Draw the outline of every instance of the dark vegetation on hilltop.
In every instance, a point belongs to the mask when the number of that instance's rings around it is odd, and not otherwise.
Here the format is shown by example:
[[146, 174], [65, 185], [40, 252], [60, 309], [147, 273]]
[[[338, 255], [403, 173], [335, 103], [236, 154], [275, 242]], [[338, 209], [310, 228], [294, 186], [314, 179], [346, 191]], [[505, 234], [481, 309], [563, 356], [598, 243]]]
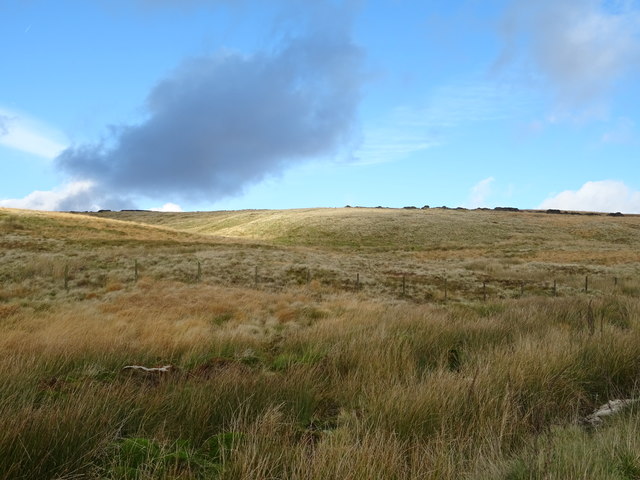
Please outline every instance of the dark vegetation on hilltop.
[[[583, 215], [597, 215], [620, 216], [625, 216], [620, 212], [612, 212], [608, 213], [604, 212], [576, 211], [572, 211], [556, 209], [548, 209], [543, 212], [550, 214]], [[534, 213], [541, 212], [541, 210], [524, 210], [514, 207], [496, 207], [492, 209], [496, 211], [521, 212], [530, 212]], [[152, 212], [149, 210], [120, 210], [120, 212]], [[111, 213], [112, 210], [103, 209], [96, 212], [97, 213]], [[372, 208], [360, 206], [353, 207], [347, 204], [344, 208]], [[75, 211], [69, 213], [77, 213], [90, 214], [94, 212], [88, 211], [81, 212]], [[491, 210], [488, 208], [481, 207], [474, 209], [482, 211]], [[413, 206], [405, 206], [404, 209], [416, 209], [419, 207]], [[429, 205], [425, 205], [420, 209], [425, 210], [431, 208]], [[375, 209], [392, 208], [390, 207], [376, 206]], [[456, 207], [455, 210], [468, 210], [468, 209], [461, 207]], [[450, 209], [449, 207], [443, 206], [441, 207], [434, 207], [432, 208]]]

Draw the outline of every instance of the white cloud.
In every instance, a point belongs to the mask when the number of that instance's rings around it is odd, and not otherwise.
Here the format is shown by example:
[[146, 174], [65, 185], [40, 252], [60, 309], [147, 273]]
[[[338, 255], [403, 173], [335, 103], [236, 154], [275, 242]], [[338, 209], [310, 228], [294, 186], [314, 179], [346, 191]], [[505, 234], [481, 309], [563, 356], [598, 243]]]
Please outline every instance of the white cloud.
[[18, 150], [45, 158], [52, 159], [62, 152], [66, 147], [63, 135], [52, 128], [24, 114], [1, 108], [0, 109], [0, 145]]
[[545, 200], [538, 208], [543, 209], [556, 209], [586, 211], [607, 212], [640, 213], [640, 191], [634, 191], [623, 182], [611, 180], [586, 182], [578, 191], [569, 190], [564, 191]]
[[470, 193], [469, 203], [468, 204], [469, 208], [486, 207], [486, 201], [488, 197], [492, 194], [492, 183], [496, 180], [492, 177], [488, 177], [480, 181], [471, 188]]
[[526, 66], [535, 65], [534, 73], [543, 77], [554, 91], [558, 102], [563, 107], [583, 109], [593, 108], [594, 103], [605, 100], [620, 79], [630, 72], [637, 73], [637, 66], [640, 59], [640, 12], [635, 2], [621, 1], [613, 2], [602, 0], [515, 0], [503, 20], [502, 29], [505, 39], [503, 54], [497, 63], [499, 67], [518, 61]]
[[365, 128], [363, 142], [354, 155], [356, 165], [366, 165], [390, 162], [400, 160], [415, 152], [424, 151], [445, 144], [447, 131], [462, 126], [519, 117], [531, 105], [535, 104], [534, 98], [528, 93], [499, 84], [478, 79], [474, 81], [452, 84], [435, 89], [429, 99], [421, 105], [403, 106], [395, 108], [387, 117], [376, 123]]
[[94, 185], [91, 181], [79, 181], [70, 183], [60, 188], [47, 191], [35, 191], [20, 199], [8, 199], [0, 200], [0, 206], [5, 207], [26, 209], [51, 211], [62, 210], [97, 210], [101, 206], [91, 203], [90, 199]]
[[536, 100], [530, 93], [510, 85], [476, 79], [468, 82], [451, 84], [436, 89], [431, 100], [425, 108], [414, 113], [413, 120], [417, 125], [425, 125], [439, 127], [449, 127], [509, 119], [522, 115], [522, 111], [535, 104]]
[[406, 127], [401, 129], [402, 125], [395, 126], [397, 127], [376, 128], [369, 130], [366, 134], [362, 145], [354, 155], [356, 159], [352, 164], [359, 165], [369, 165], [385, 163], [400, 160], [415, 152], [422, 151], [438, 146], [440, 144], [438, 140], [427, 134], [416, 132], [410, 132]]
[[149, 210], [153, 211], [164, 212], [183, 212], [183, 209], [178, 205], [174, 203], [165, 203], [162, 207], [152, 208]]

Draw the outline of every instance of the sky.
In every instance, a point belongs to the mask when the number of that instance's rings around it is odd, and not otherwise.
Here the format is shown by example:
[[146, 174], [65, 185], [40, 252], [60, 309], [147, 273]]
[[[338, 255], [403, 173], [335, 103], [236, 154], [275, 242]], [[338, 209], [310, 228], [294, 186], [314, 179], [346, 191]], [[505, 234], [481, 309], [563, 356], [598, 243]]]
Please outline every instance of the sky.
[[174, 211], [363, 206], [415, 206], [553, 208], [640, 214], [640, 0], [92, 0], [0, 0], [0, 206], [45, 210], [150, 209]]

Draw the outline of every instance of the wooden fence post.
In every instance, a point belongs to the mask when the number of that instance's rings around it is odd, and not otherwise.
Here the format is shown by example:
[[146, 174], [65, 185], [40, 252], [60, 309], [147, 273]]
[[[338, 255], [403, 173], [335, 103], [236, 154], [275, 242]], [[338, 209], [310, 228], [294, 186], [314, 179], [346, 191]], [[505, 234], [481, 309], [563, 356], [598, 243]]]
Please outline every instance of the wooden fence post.
[[444, 301], [447, 302], [448, 298], [448, 290], [447, 277], [445, 277], [444, 280]]
[[134, 282], [137, 282], [138, 280], [138, 263], [137, 259], [135, 260], [134, 261]]
[[588, 293], [588, 280], [589, 278], [587, 274], [585, 277], [585, 293]]
[[487, 299], [486, 282], [486, 280], [483, 280], [483, 301], [486, 301]]
[[309, 268], [307, 268], [306, 277], [306, 281], [307, 285], [309, 285], [311, 280], [311, 273]]
[[360, 286], [360, 277], [359, 273], [357, 273], [356, 280], [356, 285], [355, 287], [356, 291], [359, 290]]
[[201, 272], [202, 274], [201, 268], [201, 264], [199, 260], [197, 262], [197, 270], [196, 281], [199, 282], [201, 281]]
[[520, 286], [520, 297], [523, 297], [524, 295], [524, 281], [521, 281]]

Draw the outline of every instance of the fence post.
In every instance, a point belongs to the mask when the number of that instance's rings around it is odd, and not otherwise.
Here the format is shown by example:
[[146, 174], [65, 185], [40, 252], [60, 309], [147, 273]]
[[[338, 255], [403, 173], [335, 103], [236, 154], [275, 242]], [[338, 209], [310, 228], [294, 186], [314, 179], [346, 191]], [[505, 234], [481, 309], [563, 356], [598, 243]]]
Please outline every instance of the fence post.
[[406, 292], [406, 277], [403, 273], [402, 278], [402, 296], [405, 296]]
[[445, 277], [444, 280], [444, 301], [447, 302], [448, 298], [448, 292], [447, 277]]
[[138, 280], [138, 263], [137, 259], [135, 260], [134, 261], [134, 282], [137, 282]]
[[257, 287], [258, 285], [258, 266], [255, 266], [254, 269], [254, 286]]
[[356, 280], [356, 291], [359, 290], [360, 286], [360, 277], [359, 273], [357, 273]]
[[487, 299], [486, 284], [486, 280], [483, 280], [483, 301], [486, 301]]
[[199, 260], [197, 262], [197, 270], [196, 281], [199, 282], [201, 281], [201, 264]]
[[523, 297], [524, 295], [524, 281], [521, 280], [520, 287], [520, 297]]
[[311, 280], [311, 275], [310, 270], [311, 269], [307, 268], [306, 277], [306, 281], [307, 285], [309, 285]]
[[585, 293], [588, 293], [588, 280], [589, 278], [587, 274], [585, 277]]
[[553, 288], [553, 294], [555, 298], [557, 295], [557, 281], [558, 280], [554, 279]]

